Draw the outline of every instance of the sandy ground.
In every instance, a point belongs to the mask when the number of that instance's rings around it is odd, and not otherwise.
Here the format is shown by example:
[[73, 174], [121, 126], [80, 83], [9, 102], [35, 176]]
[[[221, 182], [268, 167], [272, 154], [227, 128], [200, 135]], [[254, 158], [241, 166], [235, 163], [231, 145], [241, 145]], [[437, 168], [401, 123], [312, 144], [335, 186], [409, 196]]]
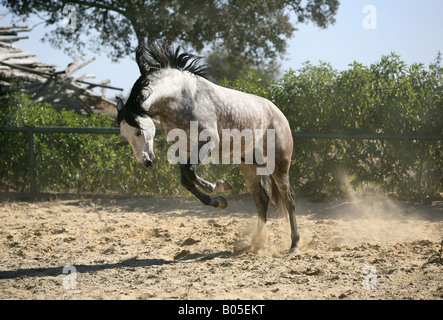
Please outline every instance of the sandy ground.
[[289, 254], [289, 222], [271, 212], [268, 224], [268, 242], [257, 254], [246, 251], [254, 236], [256, 221], [255, 208], [249, 196], [230, 200], [228, 209], [222, 210], [205, 207], [193, 198], [141, 197], [77, 197], [34, 202], [4, 200], [0, 201], [0, 299], [272, 299], [443, 299], [443, 266], [427, 262], [435, 251], [440, 250], [443, 233], [443, 202], [422, 205], [393, 201], [381, 196], [357, 197], [324, 203], [314, 203], [302, 200], [297, 201], [298, 223], [301, 235], [300, 254]]

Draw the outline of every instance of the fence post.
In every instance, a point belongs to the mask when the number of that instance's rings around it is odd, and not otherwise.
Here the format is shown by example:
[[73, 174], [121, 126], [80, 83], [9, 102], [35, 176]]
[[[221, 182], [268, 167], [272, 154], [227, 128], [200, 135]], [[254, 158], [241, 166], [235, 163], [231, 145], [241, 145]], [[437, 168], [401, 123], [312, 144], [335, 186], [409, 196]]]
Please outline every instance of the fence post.
[[29, 159], [30, 181], [30, 189], [32, 200], [36, 200], [37, 196], [36, 180], [35, 165], [35, 146], [34, 131], [32, 127], [28, 127], [27, 129], [28, 133], [29, 153]]

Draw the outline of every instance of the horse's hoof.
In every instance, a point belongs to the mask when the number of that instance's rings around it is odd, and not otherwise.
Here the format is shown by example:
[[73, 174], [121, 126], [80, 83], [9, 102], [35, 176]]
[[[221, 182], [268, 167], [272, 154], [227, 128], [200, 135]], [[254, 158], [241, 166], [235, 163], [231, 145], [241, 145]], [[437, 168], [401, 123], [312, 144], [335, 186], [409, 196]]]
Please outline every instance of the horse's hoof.
[[223, 185], [224, 191], [229, 191], [233, 189], [232, 185], [229, 183], [225, 181], [223, 181]]
[[227, 201], [224, 197], [218, 196], [214, 197], [214, 199], [215, 204], [214, 207], [219, 207], [217, 208], [223, 209], [227, 207], [228, 206], [228, 202]]
[[216, 188], [215, 186], [214, 192], [223, 192], [227, 191], [232, 190], [232, 186], [227, 182], [226, 181], [218, 180], [216, 183]]
[[300, 253], [300, 251], [298, 247], [294, 247], [289, 249], [289, 253], [293, 253], [298, 254]]

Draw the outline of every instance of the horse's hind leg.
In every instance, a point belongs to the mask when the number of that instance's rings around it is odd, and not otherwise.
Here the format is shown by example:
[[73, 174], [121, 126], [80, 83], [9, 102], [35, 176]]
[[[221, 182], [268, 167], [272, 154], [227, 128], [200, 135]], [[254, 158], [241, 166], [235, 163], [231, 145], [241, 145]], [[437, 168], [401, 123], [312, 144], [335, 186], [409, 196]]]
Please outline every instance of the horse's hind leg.
[[291, 243], [290, 252], [298, 253], [300, 251], [298, 247], [300, 236], [298, 230], [296, 221], [295, 208], [295, 197], [289, 182], [289, 177], [287, 173], [282, 173], [277, 170], [272, 174], [272, 178], [278, 189], [282, 203], [287, 211], [289, 216], [291, 229]]
[[258, 250], [262, 248], [266, 245], [268, 236], [267, 237], [266, 223], [267, 213], [269, 201], [269, 197], [266, 191], [263, 187], [261, 183], [261, 176], [256, 174], [256, 166], [243, 164], [240, 164], [239, 166], [244, 177], [248, 190], [251, 194], [254, 200], [258, 214], [258, 218], [257, 229], [256, 234], [253, 236], [252, 243], [250, 250], [253, 252], [257, 252]]

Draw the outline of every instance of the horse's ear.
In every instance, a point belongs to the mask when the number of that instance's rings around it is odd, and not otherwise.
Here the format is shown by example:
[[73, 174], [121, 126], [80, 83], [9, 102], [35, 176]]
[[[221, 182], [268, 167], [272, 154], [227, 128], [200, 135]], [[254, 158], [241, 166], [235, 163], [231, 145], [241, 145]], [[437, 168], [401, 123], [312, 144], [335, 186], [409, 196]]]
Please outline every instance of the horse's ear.
[[125, 108], [123, 107], [125, 107], [123, 102], [121, 98], [117, 97], [117, 111], [120, 112]]

